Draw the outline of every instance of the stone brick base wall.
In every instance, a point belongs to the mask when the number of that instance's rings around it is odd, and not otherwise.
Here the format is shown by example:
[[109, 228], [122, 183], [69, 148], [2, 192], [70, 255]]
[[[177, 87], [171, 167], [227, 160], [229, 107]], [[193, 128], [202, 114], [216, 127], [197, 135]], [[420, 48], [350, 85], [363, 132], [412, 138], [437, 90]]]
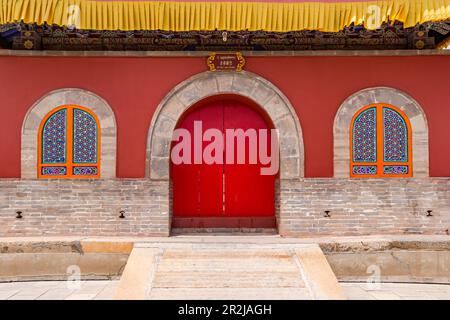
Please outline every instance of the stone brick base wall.
[[[281, 184], [281, 210], [280, 233], [285, 235], [306, 236], [334, 235], [338, 236], [353, 235], [398, 234], [448, 234], [450, 227], [450, 178], [425, 178], [423, 179], [366, 179], [362, 180], [348, 179], [304, 179], [300, 181], [283, 180]], [[330, 211], [330, 218], [323, 217], [325, 209]], [[427, 217], [427, 210], [433, 210], [433, 217]]]
[[[167, 236], [169, 229], [169, 190], [167, 182], [162, 182], [146, 180], [119, 180], [0, 180], [0, 236], [49, 236], [58, 235], [121, 236]], [[22, 211], [23, 219], [16, 219], [16, 210]], [[121, 209], [125, 212], [125, 219], [119, 219]]]
[[[155, 181], [144, 179], [88, 180], [16, 180], [2, 179], [0, 183], [0, 237], [13, 236], [80, 236], [168, 236], [170, 232], [170, 189], [167, 181]], [[279, 233], [288, 236], [364, 235], [395, 234], [448, 234], [450, 227], [450, 178], [352, 180], [351, 179], [321, 179], [281, 180], [277, 204], [279, 212]], [[16, 219], [17, 210], [22, 211], [23, 219]], [[331, 217], [324, 218], [324, 210], [329, 210]], [[121, 209], [125, 212], [125, 219], [119, 219]], [[427, 210], [433, 210], [433, 216], [427, 218]]]

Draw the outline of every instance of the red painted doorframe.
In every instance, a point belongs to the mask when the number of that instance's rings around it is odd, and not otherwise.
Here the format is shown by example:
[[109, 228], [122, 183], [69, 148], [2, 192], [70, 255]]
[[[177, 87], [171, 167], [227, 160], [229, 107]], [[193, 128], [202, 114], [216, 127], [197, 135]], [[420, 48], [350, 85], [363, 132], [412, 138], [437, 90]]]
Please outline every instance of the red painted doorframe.
[[[173, 214], [172, 227], [177, 228], [272, 228], [276, 226], [275, 211], [275, 183], [277, 176], [261, 176], [260, 172], [261, 164], [248, 164], [248, 157], [249, 147], [247, 142], [246, 147], [246, 164], [214, 164], [210, 165], [202, 164], [194, 164], [194, 156], [192, 151], [191, 158], [192, 164], [184, 164], [176, 165], [171, 160], [171, 176], [173, 187]], [[232, 96], [220, 96], [206, 99], [189, 110], [180, 120], [177, 127], [187, 129], [193, 137], [194, 121], [202, 121], [203, 132], [208, 129], [213, 128], [220, 130], [223, 135], [226, 129], [269, 129], [274, 128], [266, 115], [261, 113], [260, 108], [244, 98]], [[211, 142], [203, 142], [203, 150]], [[191, 139], [191, 151], [194, 148], [194, 139]], [[222, 156], [226, 159], [226, 146]], [[235, 161], [237, 155], [235, 151]]]

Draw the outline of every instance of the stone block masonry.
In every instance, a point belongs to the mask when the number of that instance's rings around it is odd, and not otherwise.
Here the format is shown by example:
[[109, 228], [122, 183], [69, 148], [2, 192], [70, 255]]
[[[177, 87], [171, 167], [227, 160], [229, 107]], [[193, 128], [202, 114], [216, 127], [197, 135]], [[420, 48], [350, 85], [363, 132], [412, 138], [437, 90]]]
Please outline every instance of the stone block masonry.
[[[279, 228], [281, 234], [297, 236], [332, 235], [340, 236], [353, 235], [421, 234], [448, 234], [450, 227], [450, 178], [414, 178], [410, 179], [306, 179], [299, 181], [285, 180], [281, 182], [280, 198], [281, 216]], [[330, 218], [324, 217], [324, 210], [330, 210]], [[427, 218], [427, 210], [432, 210], [432, 216]]]
[[[450, 226], [450, 178], [372, 179], [368, 180], [324, 178], [325, 179], [282, 179], [277, 188], [277, 216], [280, 234], [286, 236], [310, 237], [323, 236], [418, 234], [449, 234]], [[34, 180], [0, 179], [0, 237], [23, 236], [168, 236], [170, 232], [171, 193], [168, 181], [158, 181], [147, 179], [79, 180]], [[16, 219], [17, 210], [22, 211], [23, 219]], [[324, 217], [324, 210], [329, 210], [331, 218]], [[125, 219], [119, 219], [121, 209], [125, 212]], [[427, 210], [432, 210], [432, 216], [427, 217]]]
[[[169, 231], [169, 190], [167, 182], [156, 181], [119, 179], [115, 180], [8, 180], [0, 180], [0, 236], [84, 235], [99, 236], [167, 236]], [[22, 211], [23, 219], [16, 219], [16, 210]], [[125, 211], [125, 219], [119, 218], [121, 210]]]

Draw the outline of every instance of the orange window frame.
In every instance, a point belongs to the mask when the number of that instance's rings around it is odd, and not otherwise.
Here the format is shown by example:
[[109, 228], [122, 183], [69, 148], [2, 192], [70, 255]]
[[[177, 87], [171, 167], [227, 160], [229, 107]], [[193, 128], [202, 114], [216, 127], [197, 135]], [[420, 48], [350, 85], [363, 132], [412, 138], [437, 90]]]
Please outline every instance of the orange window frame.
[[[38, 178], [49, 179], [96, 179], [100, 178], [100, 152], [101, 148], [100, 133], [100, 123], [97, 116], [90, 109], [76, 105], [64, 105], [54, 109], [47, 114], [41, 122], [38, 133]], [[74, 136], [73, 119], [74, 109], [78, 109], [86, 112], [94, 118], [97, 126], [97, 163], [85, 163], [77, 164], [73, 162], [73, 149], [74, 145], [73, 142]], [[67, 109], [66, 128], [66, 163], [44, 164], [42, 161], [43, 149], [43, 143], [42, 138], [44, 127], [50, 117], [57, 112], [64, 109]], [[88, 167], [91, 166], [97, 166], [97, 175], [73, 175], [73, 167]], [[42, 167], [66, 167], [67, 173], [66, 175], [42, 175]]]
[[[350, 124], [350, 177], [355, 178], [407, 178], [413, 176], [412, 157], [413, 157], [412, 150], [412, 130], [410, 122], [406, 114], [398, 108], [392, 105], [379, 103], [380, 104], [372, 104], [364, 107], [357, 112], [353, 117]], [[408, 162], [384, 162], [384, 150], [383, 109], [384, 107], [396, 111], [403, 119], [407, 127], [408, 139]], [[353, 162], [353, 134], [354, 124], [359, 115], [371, 108], [376, 108], [376, 162]], [[353, 174], [353, 166], [377, 166], [377, 174]], [[384, 166], [408, 166], [408, 174], [384, 174]]]

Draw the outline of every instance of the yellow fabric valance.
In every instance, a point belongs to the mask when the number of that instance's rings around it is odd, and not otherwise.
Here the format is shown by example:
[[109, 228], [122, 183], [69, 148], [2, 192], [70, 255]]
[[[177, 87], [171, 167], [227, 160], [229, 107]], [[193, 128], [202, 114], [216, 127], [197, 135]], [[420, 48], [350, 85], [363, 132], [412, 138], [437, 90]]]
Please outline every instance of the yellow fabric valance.
[[26, 23], [73, 25], [80, 29], [115, 30], [155, 30], [178, 31], [201, 30], [259, 30], [283, 32], [298, 30], [318, 30], [326, 32], [336, 32], [353, 23], [363, 24], [370, 29], [377, 28], [382, 22], [398, 20], [404, 23], [407, 28], [428, 21], [438, 21], [450, 18], [450, 0], [392, 0], [349, 2], [304, 2], [300, 0], [296, 2], [209, 2], [145, 1], [69, 0], [0, 0], [0, 24], [10, 23], [22, 20]]

